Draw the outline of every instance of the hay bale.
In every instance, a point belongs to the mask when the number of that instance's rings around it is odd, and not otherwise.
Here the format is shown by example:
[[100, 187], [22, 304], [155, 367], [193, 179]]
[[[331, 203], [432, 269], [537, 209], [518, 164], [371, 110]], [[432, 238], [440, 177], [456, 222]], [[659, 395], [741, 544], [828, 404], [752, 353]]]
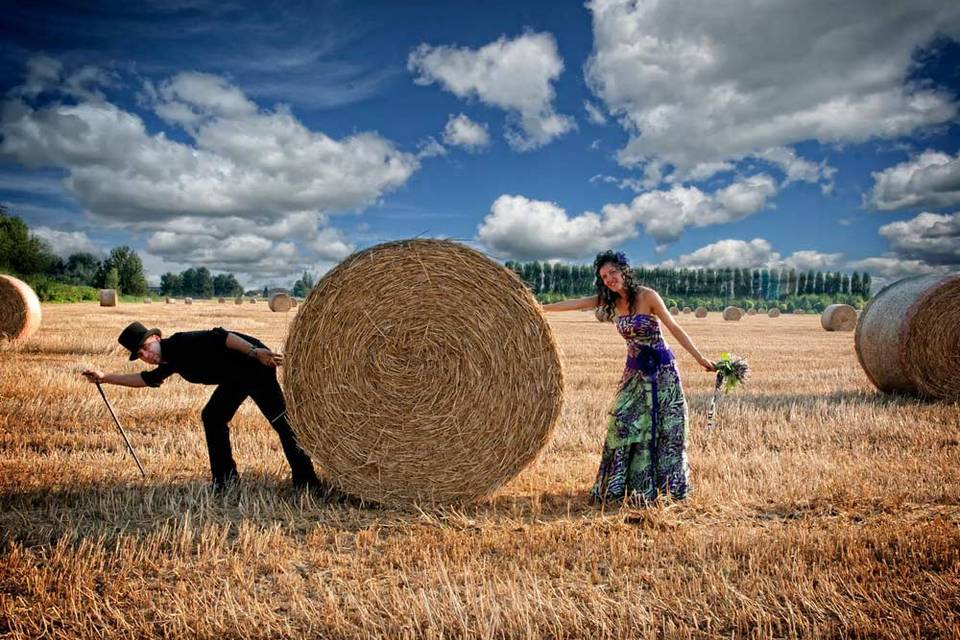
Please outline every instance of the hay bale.
[[0, 339], [14, 342], [28, 339], [39, 329], [42, 318], [40, 302], [36, 294], [29, 285], [15, 277], [7, 275], [0, 275]]
[[693, 312], [692, 311], [691, 307], [687, 306], [686, 305], [683, 309], [683, 313], [685, 314], [689, 314]]
[[796, 308], [792, 313], [796, 315], [803, 315], [806, 313], [804, 309], [800, 308]]
[[218, 303], [221, 304], [225, 304], [226, 302], [226, 301], [225, 297], [219, 297], [218, 299]]
[[779, 309], [775, 307], [770, 309], [768, 313], [768, 317], [773, 318], [779, 317], [781, 313]]
[[708, 313], [706, 308], [701, 306], [697, 308], [694, 314], [696, 318], [706, 318]]
[[724, 309], [722, 314], [723, 320], [728, 321], [739, 321], [743, 316], [743, 310], [738, 307], [733, 306], [729, 306]]
[[483, 498], [519, 473], [547, 443], [559, 416], [563, 391], [561, 365], [552, 332], [535, 299], [516, 275], [475, 250], [450, 241], [414, 239], [378, 245], [350, 256], [316, 283], [290, 325], [285, 347], [284, 389], [290, 419], [299, 442], [332, 482], [351, 494], [386, 504], [407, 504], [417, 501], [456, 502]]
[[174, 298], [168, 297], [165, 299], [165, 303], [169, 305], [170, 304], [175, 304], [176, 300]]
[[295, 308], [298, 306], [298, 302], [297, 298], [293, 297], [291, 297], [291, 303], [293, 308]]
[[254, 298], [250, 298], [249, 303], [252, 304], [256, 304], [257, 302], [258, 301]]
[[187, 305], [192, 305], [193, 303], [193, 299], [190, 297], [185, 297], [184, 300], [184, 304]]
[[857, 312], [855, 308], [850, 305], [844, 304], [830, 304], [824, 311], [821, 316], [821, 324], [824, 330], [829, 331], [853, 331], [857, 324]]
[[284, 293], [276, 293], [269, 298], [268, 305], [269, 309], [274, 312], [288, 312], [292, 307], [291, 299], [289, 295]]
[[751, 308], [746, 311], [747, 315], [752, 316], [756, 315], [757, 314], [757, 310], [755, 308]]
[[118, 303], [117, 293], [115, 289], [101, 289], [99, 292], [99, 305], [102, 307], [115, 307]]
[[885, 392], [903, 392], [945, 400], [960, 400], [960, 358], [956, 349], [960, 342], [960, 274], [918, 276], [902, 279], [884, 288], [865, 307], [856, 328], [855, 345], [858, 358], [867, 376], [878, 389]]
[[242, 296], [238, 296], [235, 300], [235, 305], [242, 305], [243, 303], [243, 298]]
[[676, 306], [671, 306], [669, 310], [671, 314], [672, 315], [676, 316], [680, 314], [680, 309]]

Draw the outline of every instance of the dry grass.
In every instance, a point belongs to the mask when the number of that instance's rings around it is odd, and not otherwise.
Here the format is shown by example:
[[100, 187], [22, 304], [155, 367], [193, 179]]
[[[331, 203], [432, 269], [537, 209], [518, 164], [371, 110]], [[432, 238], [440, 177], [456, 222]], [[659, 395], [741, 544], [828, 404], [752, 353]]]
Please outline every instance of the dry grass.
[[755, 317], [727, 324], [718, 315], [682, 323], [706, 354], [729, 349], [751, 360], [751, 384], [726, 399], [717, 431], [706, 441], [703, 430], [712, 380], [677, 350], [691, 410], [691, 458], [696, 493], [684, 503], [662, 503], [644, 510], [598, 510], [585, 502], [598, 460], [605, 415], [623, 364], [624, 345], [612, 326], [578, 313], [551, 314], [566, 368], [566, 401], [555, 437], [539, 460], [485, 504], [419, 512], [367, 509], [326, 503], [290, 489], [277, 438], [249, 402], [233, 421], [234, 452], [244, 479], [240, 489], [221, 497], [207, 491], [208, 466], [199, 413], [211, 390], [171, 378], [160, 390], [105, 388], [150, 474], [142, 481], [94, 388], [76, 377], [81, 364], [132, 372], [142, 367], [125, 361], [115, 335], [133, 318], [172, 331], [225, 325], [281, 346], [291, 314], [273, 314], [264, 306], [229, 306], [199, 302], [191, 307], [125, 305], [107, 310], [93, 304], [44, 307], [44, 327], [18, 351], [5, 351], [0, 369], [0, 634], [15, 637], [187, 636], [268, 637], [644, 637], [957, 637], [960, 607], [960, 406], [877, 395], [857, 364], [851, 333], [823, 333], [817, 316]]

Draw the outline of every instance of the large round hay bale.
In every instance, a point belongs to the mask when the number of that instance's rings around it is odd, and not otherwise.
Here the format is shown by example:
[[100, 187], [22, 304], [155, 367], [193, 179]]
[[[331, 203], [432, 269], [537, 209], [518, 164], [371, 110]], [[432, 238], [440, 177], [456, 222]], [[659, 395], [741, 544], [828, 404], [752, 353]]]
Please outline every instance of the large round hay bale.
[[238, 296], [235, 300], [235, 305], [242, 305], [243, 303], [243, 298], [242, 296]]
[[768, 311], [768, 317], [772, 318], [776, 318], [780, 316], [781, 313], [779, 309], [780, 308], [774, 307]]
[[174, 298], [168, 297], [165, 299], [165, 303], [169, 305], [170, 304], [175, 304], [176, 300]]
[[680, 314], [680, 309], [676, 306], [671, 306], [669, 310], [670, 314], [676, 316]]
[[192, 305], [193, 303], [193, 299], [190, 297], [185, 297], [184, 300], [184, 304], [187, 305]]
[[30, 286], [16, 277], [5, 275], [0, 275], [0, 339], [11, 341], [25, 340], [32, 336], [40, 327], [42, 316], [40, 303], [36, 294]]
[[117, 293], [115, 289], [101, 289], [99, 292], [99, 305], [102, 307], [116, 307], [118, 302]]
[[865, 307], [856, 328], [855, 345], [860, 364], [873, 384], [884, 393], [898, 391], [947, 400], [960, 400], [960, 359], [958, 349], [960, 342], [960, 274], [917, 276], [900, 280], [881, 290]]
[[254, 298], [250, 298], [249, 303], [252, 304], [256, 304], [257, 302], [258, 301]]
[[824, 330], [829, 331], [853, 331], [857, 324], [857, 312], [855, 308], [850, 305], [844, 304], [832, 304], [827, 306], [821, 316], [821, 324]]
[[284, 293], [276, 293], [269, 298], [268, 305], [269, 309], [274, 312], [288, 312], [293, 306], [289, 295]]
[[733, 306], [729, 306], [724, 309], [722, 314], [723, 320], [728, 321], [740, 321], [743, 315], [743, 310], [738, 307]]
[[143, 300], [144, 304], [152, 304], [152, 298], [151, 298], [148, 297]]
[[704, 307], [698, 307], [695, 312], [694, 314], [696, 318], [706, 318], [708, 313], [706, 308]]
[[563, 388], [561, 366], [552, 332], [534, 297], [514, 273], [474, 250], [450, 241], [415, 239], [377, 245], [348, 257], [317, 283], [290, 324], [285, 350], [284, 388], [289, 416], [299, 442], [333, 483], [351, 494], [384, 504], [408, 504], [415, 501], [458, 502], [484, 497], [518, 474], [548, 442], [560, 412]]
[[226, 302], [226, 298], [224, 297], [219, 297], [218, 299], [218, 303], [221, 304], [225, 304]]
[[691, 307], [687, 306], [686, 305], [683, 309], [683, 313], [685, 314], [689, 314], [693, 312], [692, 311]]
[[754, 308], [749, 308], [746, 312], [748, 316], [753, 316], [757, 314], [757, 310]]

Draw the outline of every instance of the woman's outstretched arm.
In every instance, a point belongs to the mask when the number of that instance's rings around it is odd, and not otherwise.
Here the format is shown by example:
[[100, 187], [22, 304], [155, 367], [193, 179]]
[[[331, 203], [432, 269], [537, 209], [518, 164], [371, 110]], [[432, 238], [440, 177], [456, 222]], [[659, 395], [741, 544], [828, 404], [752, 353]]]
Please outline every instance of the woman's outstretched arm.
[[674, 319], [670, 313], [660, 295], [655, 291], [651, 290], [652, 297], [651, 302], [654, 313], [683, 347], [687, 350], [704, 369], [708, 371], [716, 371], [715, 366], [703, 356], [683, 329]]
[[544, 311], [566, 311], [595, 308], [599, 304], [597, 295], [585, 297], [584, 298], [570, 299], [558, 302], [541, 305]]

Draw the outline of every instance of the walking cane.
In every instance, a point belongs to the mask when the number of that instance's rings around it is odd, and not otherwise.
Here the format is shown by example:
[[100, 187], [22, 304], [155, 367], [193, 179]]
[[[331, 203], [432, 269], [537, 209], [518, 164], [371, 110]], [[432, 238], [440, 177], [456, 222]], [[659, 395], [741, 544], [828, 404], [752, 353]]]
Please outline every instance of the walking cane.
[[145, 472], [129, 440], [103, 390], [101, 386], [100, 382], [95, 382], [97, 388], [117, 426], [126, 444], [138, 467], [143, 477], [145, 477]]

